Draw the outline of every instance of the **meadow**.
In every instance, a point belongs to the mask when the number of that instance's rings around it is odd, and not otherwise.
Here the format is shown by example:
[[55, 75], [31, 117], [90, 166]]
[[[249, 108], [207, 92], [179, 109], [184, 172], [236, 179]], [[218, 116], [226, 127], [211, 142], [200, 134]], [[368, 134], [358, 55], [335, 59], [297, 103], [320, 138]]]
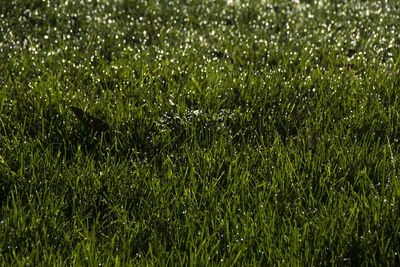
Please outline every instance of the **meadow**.
[[[400, 6], [397, 1], [273, 0], [83, 0], [79, 1], [11, 0], [0, 3], [0, 265], [5, 266], [63, 266], [212, 265], [298, 266], [327, 265], [400, 265], [400, 182], [399, 178], [400, 98]], [[71, 106], [79, 107], [92, 116], [106, 121], [111, 128], [100, 134], [90, 130], [75, 116]]]

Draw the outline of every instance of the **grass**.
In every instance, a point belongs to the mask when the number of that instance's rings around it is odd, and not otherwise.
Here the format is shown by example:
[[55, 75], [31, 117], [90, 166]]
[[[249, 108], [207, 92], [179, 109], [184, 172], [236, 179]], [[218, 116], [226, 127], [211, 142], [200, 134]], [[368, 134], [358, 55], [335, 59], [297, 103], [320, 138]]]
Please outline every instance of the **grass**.
[[[0, 200], [0, 260], [3, 265], [286, 265], [399, 265], [400, 242], [399, 113], [400, 10], [396, 1], [280, 1], [177, 1], [20, 1], [2, 1], [0, 25]], [[90, 114], [107, 121], [112, 129], [103, 135], [92, 135], [68, 108], [72, 105], [80, 107]]]

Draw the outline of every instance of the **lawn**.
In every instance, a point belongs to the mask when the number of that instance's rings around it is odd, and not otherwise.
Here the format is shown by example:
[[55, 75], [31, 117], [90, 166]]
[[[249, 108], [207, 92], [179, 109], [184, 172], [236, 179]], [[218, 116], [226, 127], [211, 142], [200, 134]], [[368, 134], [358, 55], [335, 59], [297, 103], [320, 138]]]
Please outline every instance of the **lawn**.
[[[79, 1], [11, 0], [0, 2], [0, 262], [4, 266], [74, 265], [78, 266], [197, 265], [268, 265], [300, 266], [323, 265], [400, 265], [400, 140], [400, 6], [397, 1], [271, 0], [83, 0]], [[98, 133], [88, 126], [87, 117], [100, 119], [110, 128]], [[82, 116], [73, 106], [86, 112]]]

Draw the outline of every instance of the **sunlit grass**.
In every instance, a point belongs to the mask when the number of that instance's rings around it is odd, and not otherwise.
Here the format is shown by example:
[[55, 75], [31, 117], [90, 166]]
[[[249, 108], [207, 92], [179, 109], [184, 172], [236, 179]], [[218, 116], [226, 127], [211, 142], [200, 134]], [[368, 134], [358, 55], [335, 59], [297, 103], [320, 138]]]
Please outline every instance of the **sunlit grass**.
[[[118, 265], [233, 265], [392, 265], [399, 264], [400, 243], [399, 120], [399, 106], [400, 12], [396, 1], [315, 1], [311, 3], [300, 1], [111, 1], [5, 1], [0, 6], [0, 197], [0, 258], [3, 265]], [[104, 134], [93, 134], [70, 110], [69, 106], [77, 106], [92, 116], [107, 121], [111, 128]]]

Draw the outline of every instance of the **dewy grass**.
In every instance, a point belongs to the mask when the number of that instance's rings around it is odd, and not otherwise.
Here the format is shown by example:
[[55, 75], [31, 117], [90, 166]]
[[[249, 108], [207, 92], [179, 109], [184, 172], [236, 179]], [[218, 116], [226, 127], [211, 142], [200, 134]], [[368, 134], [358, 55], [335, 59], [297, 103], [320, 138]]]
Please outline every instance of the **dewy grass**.
[[[145, 1], [20, 1], [4, 1], [0, 6], [0, 192], [0, 260], [2, 265], [212, 265], [399, 265], [400, 242], [399, 109], [400, 12], [396, 1], [315, 1], [311, 3], [299, 1]], [[74, 106], [108, 123], [110, 128], [102, 134], [92, 134], [72, 113], [69, 106]]]

